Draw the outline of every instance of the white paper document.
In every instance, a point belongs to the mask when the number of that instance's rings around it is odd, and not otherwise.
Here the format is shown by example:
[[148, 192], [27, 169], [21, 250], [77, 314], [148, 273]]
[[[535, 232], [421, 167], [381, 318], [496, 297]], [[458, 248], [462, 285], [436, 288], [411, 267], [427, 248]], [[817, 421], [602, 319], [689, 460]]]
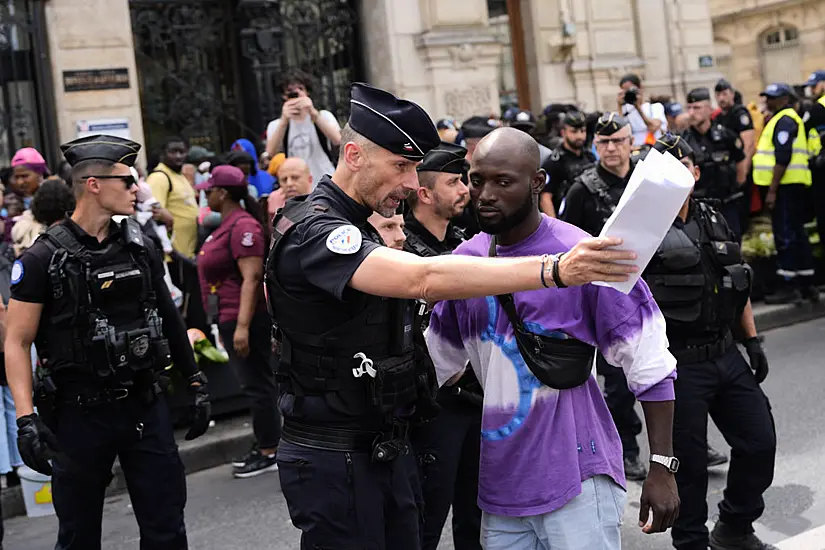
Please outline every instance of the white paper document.
[[632, 290], [671, 226], [694, 184], [694, 178], [690, 170], [669, 153], [663, 154], [651, 148], [644, 160], [637, 163], [627, 186], [615, 210], [600, 233], [600, 237], [620, 237], [624, 242], [620, 249], [636, 251], [637, 259], [631, 262], [640, 268], [638, 272], [631, 275], [628, 281], [618, 283], [594, 282], [593, 284], [611, 287], [626, 294]]

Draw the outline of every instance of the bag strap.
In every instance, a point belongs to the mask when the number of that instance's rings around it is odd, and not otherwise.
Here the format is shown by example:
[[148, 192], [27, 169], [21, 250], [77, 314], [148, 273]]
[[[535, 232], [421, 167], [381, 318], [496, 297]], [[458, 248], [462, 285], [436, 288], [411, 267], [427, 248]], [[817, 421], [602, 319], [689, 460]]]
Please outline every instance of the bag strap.
[[173, 189], [173, 184], [170, 176], [165, 172], [161, 170], [153, 170], [149, 175], [155, 174], [156, 173], [160, 173], [164, 175], [168, 181], [168, 189], [167, 194], [171, 194], [171, 193]]
[[[505, 294], [495, 296], [502, 307], [515, 330], [523, 330], [522, 323], [518, 315], [515, 307], [513, 295], [509, 293]], [[488, 255], [491, 257], [496, 257], [496, 237], [492, 236]]]

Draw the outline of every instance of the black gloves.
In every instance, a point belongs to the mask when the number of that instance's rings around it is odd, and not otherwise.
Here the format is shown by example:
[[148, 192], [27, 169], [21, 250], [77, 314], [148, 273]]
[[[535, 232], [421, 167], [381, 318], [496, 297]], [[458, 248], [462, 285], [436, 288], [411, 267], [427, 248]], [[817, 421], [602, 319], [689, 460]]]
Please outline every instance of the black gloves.
[[753, 337], [745, 340], [744, 345], [748, 355], [749, 356], [750, 366], [754, 371], [757, 383], [761, 384], [766, 378], [769, 372], [768, 360], [763, 350], [758, 337]]
[[17, 418], [18, 434], [18, 448], [23, 462], [32, 469], [44, 475], [52, 476], [52, 467], [49, 461], [60, 451], [56, 436], [43, 422], [36, 413]]
[[194, 396], [194, 407], [193, 422], [191, 427], [184, 437], [187, 441], [195, 439], [205, 433], [208, 429], [211, 417], [211, 405], [209, 393], [206, 385], [207, 381], [206, 377], [201, 371], [188, 378], [189, 385], [188, 389]]

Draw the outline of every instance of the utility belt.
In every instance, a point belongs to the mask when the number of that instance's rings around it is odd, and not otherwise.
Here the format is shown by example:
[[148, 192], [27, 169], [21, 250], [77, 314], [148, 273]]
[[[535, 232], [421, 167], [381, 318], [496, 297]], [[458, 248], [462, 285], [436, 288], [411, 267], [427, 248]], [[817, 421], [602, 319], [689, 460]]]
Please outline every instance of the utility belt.
[[392, 462], [399, 456], [408, 454], [410, 450], [409, 441], [409, 423], [401, 420], [394, 420], [391, 426], [380, 432], [327, 427], [299, 422], [289, 418], [285, 418], [282, 433], [282, 439], [287, 442], [307, 448], [330, 451], [370, 453], [374, 462]]
[[153, 403], [162, 392], [160, 385], [156, 382], [149, 387], [135, 387], [131, 388], [121, 387], [97, 389], [80, 389], [58, 392], [56, 400], [57, 404], [87, 408], [129, 400], [147, 405]]
[[124, 382], [130, 382], [135, 373], [146, 370], [162, 370], [172, 362], [168, 341], [162, 337], [158, 327], [152, 326], [126, 331], [117, 332], [107, 321], [103, 320], [96, 323], [95, 330], [89, 350], [89, 360], [96, 376], [102, 380], [115, 379]]
[[726, 330], [724, 336], [717, 340], [703, 344], [699, 344], [679, 346], [671, 344], [670, 351], [679, 364], [693, 364], [715, 359], [725, 354], [734, 344], [733, 336], [730, 330]]

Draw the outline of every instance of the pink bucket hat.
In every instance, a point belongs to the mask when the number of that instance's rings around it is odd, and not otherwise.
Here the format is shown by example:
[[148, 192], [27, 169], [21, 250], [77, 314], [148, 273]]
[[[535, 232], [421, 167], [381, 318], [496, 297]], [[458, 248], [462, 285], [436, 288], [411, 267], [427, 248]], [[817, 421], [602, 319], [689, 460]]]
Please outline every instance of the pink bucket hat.
[[42, 174], [46, 174], [48, 171], [45, 159], [42, 156], [35, 148], [27, 147], [18, 150], [15, 154], [12, 160], [12, 167], [21, 166], [38, 173]]

